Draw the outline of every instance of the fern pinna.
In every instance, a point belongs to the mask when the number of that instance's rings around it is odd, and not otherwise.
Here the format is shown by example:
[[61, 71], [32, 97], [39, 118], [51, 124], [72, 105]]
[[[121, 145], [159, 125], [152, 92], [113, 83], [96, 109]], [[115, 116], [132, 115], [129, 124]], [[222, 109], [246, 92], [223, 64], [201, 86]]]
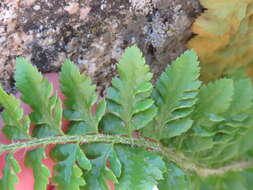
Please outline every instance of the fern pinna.
[[[154, 86], [150, 81], [152, 76], [140, 50], [134, 45], [126, 50], [118, 65], [118, 77], [112, 79], [112, 87], [107, 89], [107, 95], [105, 99], [99, 100], [90, 78], [80, 73], [77, 67], [68, 60], [63, 65], [59, 77], [62, 92], [66, 96], [63, 103], [57, 94], [53, 91], [53, 87], [34, 66], [22, 58], [18, 58], [15, 73], [16, 88], [22, 93], [21, 100], [32, 108], [33, 112], [26, 116], [20, 105], [20, 101], [0, 88], [0, 102], [4, 109], [2, 116], [4, 124], [2, 131], [5, 136], [13, 142], [9, 144], [0, 144], [0, 153], [6, 153], [5, 162], [0, 183], [0, 190], [14, 190], [19, 180], [16, 173], [20, 172], [20, 165], [15, 158], [15, 151], [26, 147], [25, 166], [32, 169], [35, 181], [34, 190], [46, 190], [49, 180], [60, 190], [109, 190], [108, 181], [114, 184], [115, 190], [175, 190], [225, 190], [252, 189], [253, 167], [252, 154], [253, 140], [252, 136], [253, 130], [252, 104], [253, 92], [251, 81], [243, 76], [235, 74], [208, 84], [203, 84], [198, 80], [200, 67], [197, 56], [194, 51], [188, 50], [168, 66]], [[47, 156], [55, 161], [53, 174], [42, 162]], [[62, 117], [71, 122], [67, 130], [62, 129]], [[46, 145], [54, 145], [49, 154], [45, 152]], [[30, 128], [31, 123], [36, 127]]]

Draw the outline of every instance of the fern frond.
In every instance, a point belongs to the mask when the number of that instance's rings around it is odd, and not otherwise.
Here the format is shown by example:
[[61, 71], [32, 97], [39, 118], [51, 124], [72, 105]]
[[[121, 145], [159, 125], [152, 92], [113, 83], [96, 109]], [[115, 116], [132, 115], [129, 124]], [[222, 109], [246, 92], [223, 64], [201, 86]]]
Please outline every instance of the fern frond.
[[[60, 75], [61, 89], [65, 96], [65, 104], [67, 108], [63, 111], [60, 99], [53, 91], [52, 86], [31, 64], [23, 59], [19, 58], [15, 74], [15, 78], [18, 90], [22, 93], [22, 100], [32, 108], [33, 112], [28, 117], [20, 107], [20, 103], [14, 96], [6, 94], [0, 86], [0, 103], [5, 107], [2, 116], [5, 125], [2, 130], [7, 137], [14, 142], [7, 144], [0, 143], [0, 153], [7, 152], [5, 166], [1, 174], [0, 185], [1, 190], [14, 190], [18, 181], [17, 174], [20, 170], [19, 164], [14, 157], [15, 152], [23, 148], [27, 150], [25, 158], [25, 166], [33, 171], [35, 181], [34, 190], [46, 190], [49, 177], [59, 190], [110, 190], [113, 183], [115, 190], [153, 190], [157, 188], [161, 190], [169, 189], [190, 190], [251, 190], [253, 186], [251, 181], [253, 174], [252, 170], [253, 166], [252, 152], [253, 142], [252, 136], [253, 130], [253, 88], [250, 80], [238, 73], [230, 79], [224, 78], [200, 87], [198, 59], [193, 50], [187, 51], [169, 66], [157, 82], [154, 90], [150, 80], [152, 76], [139, 49], [134, 46], [127, 49], [118, 66], [119, 77], [112, 80], [112, 87], [107, 90], [107, 99], [98, 102], [95, 87], [87, 76], [80, 74], [77, 67], [68, 60], [64, 64]], [[54, 160], [54, 170], [51, 177], [48, 167], [42, 163], [46, 157]], [[62, 132], [61, 126], [62, 112], [67, 120], [71, 122], [66, 134]], [[45, 152], [47, 145], [55, 145], [47, 156]], [[30, 137], [29, 132], [30, 119], [35, 126]]]
[[[99, 143], [101, 144], [93, 144], [85, 145], [83, 148], [88, 157], [92, 158], [91, 162], [92, 164], [92, 169], [84, 174], [84, 178], [86, 179], [87, 183], [87, 189], [107, 190], [111, 190], [106, 182], [108, 180], [109, 180], [114, 183], [118, 183], [118, 179], [117, 179], [121, 174], [121, 164], [112, 144], [103, 144]], [[107, 166], [107, 161], [109, 161], [110, 165], [110, 167]]]
[[220, 114], [226, 112], [229, 107], [231, 103], [234, 91], [233, 85], [233, 81], [230, 79], [221, 79], [214, 82], [215, 83], [210, 83], [201, 87], [199, 95], [199, 100], [193, 115], [193, 117], [195, 120], [202, 117], [207, 114]]
[[26, 153], [25, 162], [26, 166], [33, 169], [33, 173], [35, 181], [34, 186], [34, 190], [45, 190], [49, 181], [50, 173], [49, 169], [43, 164], [42, 163], [42, 159], [46, 158], [45, 157], [44, 149], [42, 148], [37, 148], [39, 149], [35, 149]]
[[168, 66], [165, 72], [161, 74], [161, 76], [157, 82], [153, 93], [153, 97], [158, 108], [158, 112], [154, 122], [152, 125], [153, 131], [151, 130], [144, 135], [157, 138], [158, 139], [170, 138], [176, 136], [178, 136], [185, 132], [191, 128], [193, 122], [189, 116], [193, 111], [195, 105], [197, 101], [198, 90], [201, 83], [198, 79], [199, 75], [199, 64], [197, 56], [192, 50], [189, 50], [176, 59], [172, 64]]
[[239, 115], [243, 113], [244, 112], [248, 112], [251, 107], [252, 107], [253, 93], [252, 84], [250, 80], [251, 79], [241, 79], [235, 82], [234, 83], [234, 93], [233, 100], [227, 113], [233, 116], [234, 115]]
[[52, 158], [58, 162], [54, 167], [54, 171], [55, 173], [53, 179], [54, 182], [56, 183], [59, 190], [71, 189], [72, 190], [79, 190], [81, 185], [82, 186], [86, 184], [85, 180], [81, 178], [82, 174], [83, 174], [82, 169], [85, 170], [90, 170], [91, 168], [91, 164], [90, 162], [77, 144], [66, 144], [64, 145], [56, 145], [56, 146], [51, 152], [51, 154]]
[[42, 137], [49, 136], [62, 133], [61, 129], [62, 109], [61, 101], [57, 94], [53, 93], [53, 87], [47, 79], [43, 78], [41, 73], [29, 62], [22, 58], [17, 58], [17, 63], [14, 77], [16, 82], [16, 87], [22, 94], [21, 98], [25, 103], [29, 104], [33, 111], [30, 115], [31, 121], [37, 125], [33, 131], [33, 136]]
[[[240, 148], [240, 142], [245, 140], [244, 139], [247, 134], [252, 127], [253, 123], [250, 117], [252, 108], [253, 92], [252, 85], [249, 79], [240, 79], [234, 83], [234, 94], [232, 100], [228, 109], [223, 115], [222, 113], [222, 118], [220, 122], [216, 123], [213, 130], [215, 134], [214, 139], [215, 147], [211, 150], [205, 153], [204, 155], [211, 155], [208, 158], [204, 156], [206, 161], [210, 163], [219, 163], [224, 162], [238, 155], [247, 150], [247, 146], [243, 146], [244, 148]], [[249, 144], [253, 141], [247, 138], [247, 141]]]
[[116, 134], [127, 134], [131, 136], [133, 131], [140, 129], [146, 126], [153, 118], [156, 114], [156, 109], [154, 105], [154, 101], [151, 99], [150, 95], [152, 91], [152, 85], [150, 82], [152, 75], [149, 71], [149, 67], [143, 63], [145, 62], [141, 52], [136, 46], [132, 46], [131, 48], [127, 48], [124, 54], [119, 62], [118, 67], [119, 78], [112, 78], [112, 87], [107, 89], [107, 115], [103, 118], [102, 127], [105, 132]]
[[14, 159], [13, 153], [8, 153], [10, 154], [6, 154], [5, 159], [6, 161], [5, 166], [3, 170], [3, 176], [0, 180], [0, 189], [3, 190], [15, 190], [15, 184], [19, 183], [18, 182], [18, 178], [16, 174], [20, 172], [21, 170], [19, 165], [15, 158]]
[[5, 92], [1, 86], [0, 87], [0, 104], [4, 106], [4, 110], [2, 113], [2, 118], [5, 124], [5, 125], [2, 130], [6, 137], [11, 140], [20, 140], [25, 139], [29, 137], [29, 133], [28, 130], [30, 125], [30, 121], [29, 117], [24, 115], [24, 112], [20, 105], [20, 101], [13, 96], [14, 95], [9, 95]]
[[188, 136], [184, 141], [185, 145], [184, 145], [187, 150], [197, 152], [203, 151], [212, 148], [214, 145], [214, 141], [213, 137], [215, 133], [213, 131], [215, 125], [219, 122], [223, 121], [223, 118], [218, 115], [226, 112], [230, 106], [234, 93], [233, 80], [229, 79], [221, 79], [214, 82], [215, 83], [210, 83], [201, 87], [198, 98], [199, 98], [198, 102], [192, 116], [194, 123], [193, 134]]
[[175, 164], [171, 163], [167, 163], [166, 166], [168, 168], [164, 176], [164, 179], [160, 181], [158, 185], [159, 189], [160, 190], [175, 190], [173, 189], [182, 190], [194, 190], [192, 185], [191, 182], [190, 178], [182, 169], [178, 168]]
[[61, 90], [66, 98], [64, 102], [67, 107], [68, 105], [68, 110], [65, 110], [64, 113], [65, 118], [69, 120], [74, 121], [69, 129], [68, 134], [72, 135], [77, 134], [84, 134], [90, 132], [97, 132], [98, 124], [105, 112], [106, 103], [103, 99], [97, 107], [95, 115], [92, 113], [94, 105], [97, 100], [97, 95], [95, 91], [96, 86], [91, 84], [91, 79], [83, 74], [81, 75], [77, 67], [69, 60], [68, 60], [63, 64], [60, 76]]
[[123, 168], [121, 177], [119, 179], [119, 184], [116, 185], [116, 189], [123, 190], [134, 189], [138, 189], [153, 190], [154, 186], [158, 185], [158, 180], [163, 180], [163, 174], [166, 170], [165, 164], [161, 157], [153, 153], [149, 152], [136, 148], [131, 148], [123, 146], [117, 146], [116, 151], [122, 164], [122, 168]]

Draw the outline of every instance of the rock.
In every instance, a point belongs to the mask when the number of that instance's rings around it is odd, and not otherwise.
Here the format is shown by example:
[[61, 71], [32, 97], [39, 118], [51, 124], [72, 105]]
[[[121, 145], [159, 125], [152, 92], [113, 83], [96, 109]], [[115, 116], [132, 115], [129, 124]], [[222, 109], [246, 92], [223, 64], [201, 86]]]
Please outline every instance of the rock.
[[16, 57], [21, 56], [25, 57], [31, 61], [43, 73], [59, 71], [61, 65], [66, 58], [70, 59], [78, 65], [81, 71], [92, 77], [94, 82], [98, 85], [98, 91], [102, 96], [106, 86], [110, 85], [110, 79], [116, 75], [115, 68], [115, 64], [122, 54], [125, 48], [136, 43], [142, 50], [146, 57], [147, 64], [150, 64], [156, 78], [167, 64], [173, 60], [186, 49], [185, 44], [192, 35], [190, 28], [193, 21], [202, 10], [201, 6], [197, 0], [86, 0], [82, 1], [74, 0], [28, 0], [24, 1], [20, 0], [2, 0], [0, 6], [0, 80], [8, 92], [12, 92], [14, 88], [12, 75]]

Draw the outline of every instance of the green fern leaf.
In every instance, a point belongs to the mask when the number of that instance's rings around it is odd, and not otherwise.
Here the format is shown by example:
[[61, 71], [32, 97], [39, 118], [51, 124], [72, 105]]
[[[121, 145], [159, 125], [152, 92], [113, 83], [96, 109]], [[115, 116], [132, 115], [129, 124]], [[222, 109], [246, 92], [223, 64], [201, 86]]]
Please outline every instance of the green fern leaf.
[[210, 113], [213, 114], [220, 114], [226, 112], [230, 106], [233, 97], [234, 89], [233, 84], [233, 80], [229, 79], [221, 79], [214, 82], [215, 83], [210, 83], [207, 85], [202, 86], [199, 93], [199, 100], [193, 115], [194, 120], [205, 117], [205, 115]]
[[178, 168], [175, 164], [171, 163], [167, 163], [167, 171], [164, 176], [164, 180], [161, 180], [158, 185], [159, 189], [160, 190], [176, 190], [174, 189], [181, 190], [194, 190], [192, 187], [189, 177], [182, 169]]
[[[214, 128], [213, 126], [224, 119], [217, 116], [226, 112], [230, 106], [234, 93], [233, 80], [229, 79], [221, 79], [214, 82], [215, 83], [210, 83], [201, 87], [198, 98], [199, 98], [195, 109], [192, 117], [194, 121], [194, 127], [193, 129], [194, 133], [184, 140], [185, 146], [188, 150], [195, 151], [201, 151], [212, 148], [214, 144], [213, 141], [213, 133], [207, 131]], [[203, 134], [198, 132], [203, 130], [207, 132]], [[198, 129], [201, 128], [201, 130]]]
[[164, 134], [161, 135], [161, 138], [171, 138], [176, 136], [180, 136], [182, 134], [186, 132], [192, 127], [193, 121], [194, 120], [186, 119], [181, 119], [177, 121], [173, 121], [173, 122], [166, 125], [163, 131]]
[[68, 107], [68, 110], [64, 111], [64, 115], [66, 119], [74, 121], [71, 125], [68, 133], [72, 135], [77, 134], [84, 134], [90, 132], [97, 132], [98, 124], [105, 112], [106, 105], [104, 100], [100, 102], [96, 110], [95, 114], [92, 113], [92, 109], [97, 100], [97, 95], [95, 91], [96, 86], [91, 84], [91, 79], [85, 75], [81, 75], [77, 67], [69, 60], [66, 60], [62, 67], [62, 70], [60, 74], [61, 89], [66, 98], [64, 102]]
[[2, 117], [5, 124], [5, 125], [2, 130], [5, 135], [6, 136], [11, 140], [20, 140], [25, 139], [29, 137], [29, 134], [28, 129], [30, 125], [30, 120], [28, 116], [24, 116], [23, 109], [21, 109], [20, 105], [20, 101], [13, 96], [14, 95], [9, 95], [5, 92], [1, 86], [0, 87], [0, 104], [3, 105], [4, 109], [2, 113]]
[[[144, 131], [144, 135], [156, 138], [158, 139], [169, 138], [180, 135], [185, 132], [191, 128], [192, 120], [188, 117], [192, 112], [195, 105], [197, 101], [198, 90], [201, 83], [198, 79], [199, 75], [199, 64], [197, 56], [195, 52], [190, 49], [183, 54], [168, 66], [165, 72], [161, 75], [160, 79], [156, 82], [156, 87], [153, 93], [153, 97], [158, 108], [158, 113], [156, 117], [154, 122], [149, 130]], [[187, 125], [180, 126], [178, 123], [187, 123]]]
[[193, 117], [195, 121], [195, 126], [202, 126], [200, 127], [207, 126], [212, 127], [214, 123], [224, 122], [225, 118], [223, 116], [228, 110], [230, 106], [233, 99], [234, 91], [234, 85], [232, 80], [230, 79], [222, 79], [220, 80], [219, 80], [202, 87], [200, 91], [199, 97], [199, 101], [194, 112]]
[[[247, 133], [251, 128], [253, 120], [248, 119], [251, 113], [253, 94], [252, 84], [249, 79], [240, 79], [234, 83], [234, 93], [232, 101], [230, 106], [227, 111], [223, 115], [223, 119], [217, 126], [215, 130], [217, 134], [214, 138], [214, 142], [217, 146], [205, 154], [211, 156], [204, 156], [206, 161], [209, 163], [221, 163], [226, 161], [247, 150], [249, 145], [253, 143], [250, 136], [249, 139]], [[244, 142], [246, 137], [248, 145], [244, 144], [244, 146], [240, 147], [240, 143], [237, 141]], [[233, 142], [232, 144], [229, 142]]]
[[[131, 135], [132, 131], [140, 129], [146, 126], [153, 118], [156, 114], [156, 109], [153, 104], [154, 103], [150, 96], [152, 89], [152, 84], [149, 82], [153, 75], [149, 71], [149, 67], [145, 65], [145, 61], [140, 50], [135, 46], [131, 46], [133, 47], [127, 48], [123, 56], [119, 62], [118, 67], [119, 78], [112, 79], [112, 87], [107, 90], [107, 110], [108, 114], [106, 116], [103, 120], [102, 126], [105, 131], [111, 133], [118, 133]], [[117, 121], [121, 121], [122, 125], [117, 125]], [[116, 121], [115, 123], [107, 122], [108, 120], [112, 121]]]
[[42, 159], [45, 158], [44, 151], [44, 149], [42, 148], [37, 148], [39, 149], [35, 149], [26, 153], [25, 163], [28, 168], [32, 168], [35, 181], [34, 186], [34, 190], [45, 190], [47, 189], [47, 185], [49, 181], [48, 179], [50, 176], [50, 172], [48, 168], [44, 165], [42, 163]]
[[[87, 182], [87, 185], [83, 188], [89, 190], [95, 189], [98, 190], [110, 190], [107, 183], [105, 182], [108, 180], [114, 183], [118, 183], [117, 176], [118, 178], [121, 174], [121, 164], [116, 153], [112, 144], [102, 144], [100, 143], [96, 144], [89, 144], [82, 147], [87, 155], [88, 156], [92, 158], [91, 162], [92, 164], [92, 170], [85, 172], [85, 173], [84, 177]], [[110, 169], [107, 165], [107, 161], [109, 161], [110, 165]]]
[[[253, 134], [253, 118], [249, 118], [247, 123], [246, 124], [248, 128], [240, 139], [238, 143], [239, 149], [240, 147], [240, 152], [243, 153], [244, 153], [252, 149], [253, 145], [252, 132]], [[253, 114], [251, 110], [250, 115], [252, 115]]]
[[122, 164], [122, 173], [119, 179], [119, 183], [116, 186], [116, 190], [127, 190], [131, 189], [138, 190], [151, 190], [158, 184], [158, 180], [163, 179], [163, 174], [166, 170], [166, 166], [161, 157], [154, 153], [145, 151], [141, 149], [118, 145], [116, 147], [116, 151]]
[[206, 179], [202, 180], [202, 184], [201, 185], [200, 190], [240, 190], [249, 190], [251, 189], [247, 189], [247, 182], [246, 180], [241, 173], [234, 173], [230, 172], [232, 173], [228, 173], [221, 177], [222, 176], [216, 176], [210, 177]]
[[81, 185], [82, 186], [86, 184], [82, 176], [83, 173], [82, 170], [90, 170], [91, 168], [91, 164], [90, 162], [77, 144], [67, 144], [63, 145], [56, 145], [56, 147], [51, 151], [51, 155], [53, 159], [54, 159], [59, 162], [54, 166], [54, 175], [53, 180], [58, 186], [58, 190], [64, 190], [68, 189], [75, 190], [79, 190]]
[[33, 66], [29, 62], [22, 58], [17, 58], [17, 62], [15, 74], [16, 86], [17, 88], [22, 94], [21, 98], [25, 103], [29, 104], [33, 111], [30, 115], [31, 121], [37, 124], [37, 125], [33, 132], [33, 136], [40, 137], [48, 136], [62, 133], [61, 128], [61, 124], [62, 108], [61, 101], [57, 94], [53, 94], [53, 89], [52, 84], [49, 83], [47, 79], [43, 78], [41, 73]]
[[224, 178], [224, 188], [221, 190], [225, 189], [223, 190], [247, 190], [246, 186], [247, 184], [246, 179], [239, 173], [229, 173], [224, 176], [225, 180]]
[[13, 156], [13, 153], [10, 153], [6, 155], [6, 161], [5, 166], [3, 170], [3, 176], [0, 180], [0, 189], [3, 190], [15, 190], [15, 184], [19, 183], [18, 182], [18, 178], [16, 174], [17, 172], [18, 174], [21, 170], [20, 167], [18, 163]]
[[253, 175], [253, 170], [252, 169], [248, 169], [245, 171], [241, 172], [246, 181], [247, 185], [246, 184], [247, 188], [246, 189], [248, 190], [253, 189], [253, 180], [252, 182]]
[[246, 111], [246, 112], [252, 107], [253, 93], [252, 85], [250, 79], [243, 79], [236, 81], [234, 84], [234, 94], [233, 99], [231, 103], [230, 107], [227, 113], [233, 116], [234, 115], [239, 115]]
[[204, 136], [191, 135], [193, 136], [189, 136], [185, 139], [184, 140], [184, 147], [187, 151], [198, 152], [199, 152], [210, 149], [214, 146], [214, 144], [212, 136]]

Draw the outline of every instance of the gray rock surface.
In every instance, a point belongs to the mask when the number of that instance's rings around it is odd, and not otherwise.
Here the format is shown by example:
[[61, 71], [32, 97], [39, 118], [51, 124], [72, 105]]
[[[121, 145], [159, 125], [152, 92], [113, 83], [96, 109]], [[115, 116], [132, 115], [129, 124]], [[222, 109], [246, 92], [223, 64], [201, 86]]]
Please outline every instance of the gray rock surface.
[[185, 44], [192, 35], [190, 28], [192, 23], [202, 10], [198, 0], [85, 0], [81, 1], [77, 0], [2, 0], [0, 3], [0, 81], [8, 92], [13, 91], [13, 80], [12, 75], [16, 57], [21, 56], [26, 57], [44, 73], [49, 72], [55, 72], [59, 71], [61, 65], [66, 58], [70, 59], [78, 65], [81, 71], [92, 77], [94, 82], [98, 85], [98, 90], [102, 96], [104, 91], [103, 91], [106, 86], [110, 85], [110, 79], [116, 75], [115, 70], [115, 64], [122, 54], [125, 48], [136, 43], [142, 50], [156, 77], [164, 68], [169, 62], [173, 60], [186, 49]]

